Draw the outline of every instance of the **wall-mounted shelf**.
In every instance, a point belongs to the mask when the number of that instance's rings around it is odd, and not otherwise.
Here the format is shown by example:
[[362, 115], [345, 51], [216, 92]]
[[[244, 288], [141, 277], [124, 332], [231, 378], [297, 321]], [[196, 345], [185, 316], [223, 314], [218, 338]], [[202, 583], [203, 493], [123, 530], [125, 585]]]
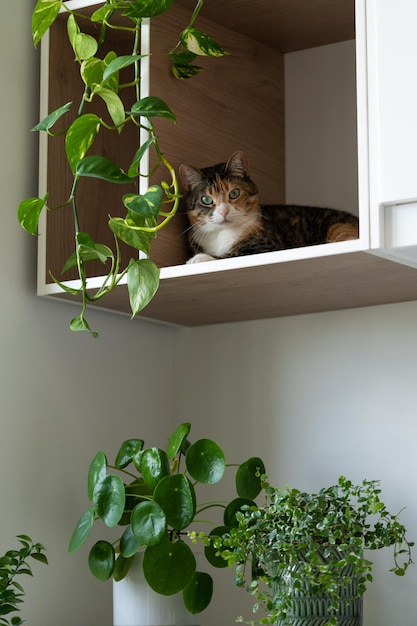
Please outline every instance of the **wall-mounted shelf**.
[[[385, 26], [392, 18], [389, 0], [358, 0], [355, 14], [355, 0], [231, 0], [220, 9], [207, 2], [199, 24], [232, 54], [227, 58], [206, 63], [207, 69], [194, 80], [178, 83], [171, 77], [165, 52], [171, 48], [194, 6], [194, 0], [182, 0], [168, 21], [163, 15], [152, 20], [151, 41], [153, 50], [150, 75], [150, 93], [167, 100], [177, 116], [176, 127], [161, 119], [160, 126], [164, 152], [175, 166], [184, 161], [202, 167], [227, 158], [237, 148], [245, 149], [252, 165], [251, 172], [261, 191], [261, 200], [268, 203], [297, 202], [297, 193], [311, 199], [310, 204], [324, 204], [358, 212], [360, 221], [360, 240], [185, 266], [188, 255], [184, 218], [180, 213], [155, 243], [153, 258], [162, 269], [160, 289], [141, 317], [188, 326], [319, 312], [417, 299], [417, 274], [413, 268], [417, 237], [398, 237], [398, 228], [407, 233], [414, 221], [395, 209], [399, 199], [384, 196], [378, 181], [385, 165], [378, 151], [381, 129], [375, 116], [369, 116], [370, 107], [376, 107], [390, 77], [383, 74], [377, 58], [382, 44], [386, 48], [387, 40], [376, 38], [374, 24]], [[322, 145], [318, 139], [327, 132], [315, 120], [321, 117], [325, 126], [328, 117], [319, 101], [310, 128], [294, 139], [297, 130], [310, 118], [307, 72], [301, 72], [301, 85], [291, 78], [290, 68], [302, 68], [303, 54], [308, 55], [308, 73], [326, 49], [316, 46], [328, 46], [330, 62], [335, 55], [333, 45], [343, 46], [343, 68], [329, 62], [317, 79], [309, 77], [313, 87], [325, 76], [332, 83], [331, 73], [346, 75], [350, 97], [338, 102], [338, 92], [328, 106], [335, 108], [341, 131], [328, 130]], [[64, 49], [66, 21], [59, 18], [42, 53], [42, 106], [44, 113], [75, 97], [67, 97], [77, 78], [70, 47]], [[74, 299], [51, 283], [47, 270], [57, 275], [71, 251], [72, 239], [69, 219], [50, 213], [40, 238], [38, 294], [61, 299]], [[105, 230], [109, 202], [115, 215], [118, 200], [110, 198], [111, 185], [103, 192], [89, 179], [84, 192], [91, 205], [83, 231], [92, 232], [95, 240], [111, 245]], [[41, 145], [41, 192], [45, 192], [57, 176], [64, 180], [70, 173], [52, 143]], [[102, 304], [107, 309], [130, 314], [126, 285], [121, 284]], [[130, 137], [122, 150], [103, 140], [102, 150], [120, 162], [136, 149], [137, 137]], [[123, 51], [123, 36], [118, 35], [110, 44]], [[71, 0], [83, 7], [101, 4], [90, 0]], [[312, 189], [308, 179], [321, 180], [325, 182]], [[308, 163], [303, 144], [314, 151]], [[294, 103], [306, 103], [298, 114]], [[347, 179], [353, 193], [343, 191]], [[89, 283], [93, 289], [97, 281], [93, 273]], [[411, 11], [413, 0], [402, 0]], [[347, 114], [346, 100], [354, 102]], [[409, 141], [410, 154], [414, 139], [412, 132]], [[354, 163], [349, 174], [345, 165]]]

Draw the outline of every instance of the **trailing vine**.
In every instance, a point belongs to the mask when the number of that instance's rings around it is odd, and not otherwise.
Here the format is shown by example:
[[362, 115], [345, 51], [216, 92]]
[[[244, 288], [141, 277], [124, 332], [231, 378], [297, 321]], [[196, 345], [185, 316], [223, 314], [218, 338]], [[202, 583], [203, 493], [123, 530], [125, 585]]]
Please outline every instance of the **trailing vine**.
[[[141, 311], [155, 295], [159, 285], [159, 269], [150, 257], [151, 244], [156, 235], [176, 214], [180, 198], [178, 182], [175, 169], [165, 156], [153, 122], [154, 118], [163, 118], [175, 122], [175, 115], [166, 102], [154, 96], [141, 97], [140, 65], [142, 57], [140, 51], [142, 23], [145, 18], [152, 18], [169, 10], [174, 0], [107, 0], [90, 15], [71, 8], [72, 3], [61, 0], [38, 0], [32, 16], [32, 34], [35, 48], [62, 12], [67, 13], [67, 34], [79, 67], [83, 90], [74, 122], [67, 124], [65, 131], [65, 152], [72, 174], [73, 181], [66, 200], [58, 206], [48, 205], [49, 192], [42, 197], [27, 198], [20, 203], [18, 215], [22, 227], [34, 236], [38, 234], [39, 220], [43, 211], [71, 208], [75, 232], [74, 251], [63, 266], [62, 273], [75, 268], [79, 279], [76, 287], [70, 286], [50, 273], [52, 279], [62, 290], [75, 296], [81, 296], [81, 312], [69, 322], [72, 331], [87, 331], [94, 337], [99, 336], [90, 326], [86, 318], [87, 306], [102, 299], [126, 278], [132, 317]], [[110, 216], [108, 226], [114, 237], [114, 250], [102, 243], [93, 240], [90, 234], [80, 229], [78, 185], [81, 179], [90, 177], [116, 184], [137, 183], [140, 177], [151, 175], [141, 170], [141, 162], [151, 148], [156, 154], [156, 164], [151, 173], [160, 167], [165, 171], [159, 185], [150, 185], [144, 193], [124, 193], [122, 200], [127, 213], [124, 217]], [[179, 79], [191, 78], [203, 69], [193, 63], [197, 56], [219, 57], [228, 54], [212, 39], [194, 26], [204, 1], [198, 0], [188, 25], [181, 33], [171, 53], [173, 75]], [[113, 161], [99, 154], [94, 154], [94, 143], [103, 128], [121, 135], [128, 124], [146, 131], [146, 139], [139, 143], [126, 171]], [[55, 137], [54, 126], [61, 119], [65, 122], [69, 112], [77, 105], [71, 100], [50, 113], [32, 129]], [[102, 53], [108, 31], [122, 30], [131, 36], [131, 55], [119, 55], [114, 51]], [[86, 265], [93, 261], [99, 261], [107, 268], [101, 284], [92, 294], [89, 289]], [[104, 101], [110, 118], [111, 124], [89, 110], [89, 105], [97, 99]], [[120, 242], [124, 242], [140, 254], [122, 266]], [[135, 87], [136, 100], [127, 111], [121, 96], [124, 88]], [[132, 81], [120, 84], [120, 72], [128, 68], [133, 71]], [[98, 38], [86, 32], [86, 22], [100, 27]]]

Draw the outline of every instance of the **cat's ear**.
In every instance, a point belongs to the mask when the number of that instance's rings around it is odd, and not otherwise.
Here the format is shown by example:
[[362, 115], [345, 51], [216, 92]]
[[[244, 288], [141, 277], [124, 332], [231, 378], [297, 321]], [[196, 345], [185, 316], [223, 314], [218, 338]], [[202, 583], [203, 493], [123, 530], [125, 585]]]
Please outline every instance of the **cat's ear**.
[[180, 164], [179, 169], [179, 175], [185, 189], [188, 191], [197, 185], [203, 180], [204, 176], [202, 172], [196, 168], [192, 166], [184, 164]]
[[248, 161], [246, 155], [242, 150], [238, 150], [232, 154], [228, 161], [226, 165], [226, 170], [228, 173], [236, 175], [245, 178], [249, 176], [249, 172]]

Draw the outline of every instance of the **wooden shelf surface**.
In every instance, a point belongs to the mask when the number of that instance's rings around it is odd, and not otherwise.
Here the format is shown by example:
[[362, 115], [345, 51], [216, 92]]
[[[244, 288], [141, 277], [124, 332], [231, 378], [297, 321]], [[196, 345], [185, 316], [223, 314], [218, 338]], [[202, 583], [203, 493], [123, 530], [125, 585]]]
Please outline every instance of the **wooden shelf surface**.
[[[182, 326], [193, 326], [270, 318], [313, 313], [416, 300], [417, 296], [417, 273], [415, 269], [380, 257], [365, 251], [346, 253], [280, 263], [274, 263], [188, 275], [184, 273], [170, 278], [162, 278], [158, 293], [139, 317]], [[106, 298], [105, 305], [107, 309], [130, 314], [127, 287], [122, 285]], [[68, 294], [56, 293], [57, 298], [72, 299]]]

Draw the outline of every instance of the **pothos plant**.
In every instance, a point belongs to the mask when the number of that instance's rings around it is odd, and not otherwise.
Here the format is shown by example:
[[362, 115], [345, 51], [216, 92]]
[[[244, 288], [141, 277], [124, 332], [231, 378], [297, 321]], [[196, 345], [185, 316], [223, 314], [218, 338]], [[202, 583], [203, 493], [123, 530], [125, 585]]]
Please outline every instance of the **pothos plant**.
[[[236, 512], [246, 505], [251, 506], [261, 489], [260, 475], [264, 472], [264, 465], [261, 459], [253, 456], [237, 467], [235, 477], [236, 492], [228, 501], [200, 499], [200, 493], [222, 480], [227, 467], [224, 452], [213, 440], [203, 438], [191, 443], [188, 438], [191, 426], [188, 422], [177, 427], [169, 439], [166, 450], [156, 447], [146, 448], [142, 439], [130, 439], [123, 442], [113, 465], [109, 464], [104, 452], [98, 452], [92, 460], [88, 473], [88, 494], [92, 504], [80, 518], [70, 540], [69, 551], [75, 551], [86, 541], [96, 521], [110, 528], [120, 527], [119, 537], [110, 541], [100, 538], [90, 549], [88, 562], [92, 574], [100, 580], [105, 581], [112, 577], [118, 582], [127, 575], [133, 560], [139, 551], [143, 552], [142, 568], [145, 580], [155, 592], [166, 596], [182, 592], [185, 607], [192, 613], [201, 612], [210, 604], [213, 591], [213, 581], [210, 574], [196, 570], [196, 560], [191, 546], [204, 523], [209, 523], [215, 536], [228, 531], [237, 524]], [[207, 560], [214, 566], [225, 567], [227, 562], [215, 555], [215, 551], [208, 549], [206, 553]], [[208, 510], [221, 512], [220, 520], [206, 518]]]
[[373, 562], [367, 558], [370, 551], [391, 547], [393, 552], [393, 564], [390, 572], [403, 577], [412, 562], [411, 548], [414, 544], [408, 539], [405, 526], [399, 522], [399, 513], [392, 514], [381, 500], [379, 481], [365, 480], [357, 486], [341, 475], [336, 484], [314, 493], [303, 492], [294, 488], [272, 488], [263, 476], [266, 498], [262, 506], [247, 506], [236, 514], [238, 524], [222, 536], [206, 538], [206, 543], [236, 571], [236, 583], [255, 596], [254, 613], [262, 606], [267, 615], [249, 624], [296, 624], [298, 619], [296, 597], [318, 594], [327, 600], [321, 622], [327, 626], [338, 626], [342, 605], [346, 597], [344, 591], [351, 593], [350, 601], [361, 598], [372, 579]]
[[0, 626], [18, 626], [23, 623], [22, 619], [16, 615], [9, 617], [11, 613], [15, 613], [19, 611], [25, 592], [22, 586], [16, 578], [22, 575], [27, 575], [32, 576], [32, 569], [29, 561], [32, 559], [45, 564], [49, 563], [45, 554], [45, 547], [40, 543], [34, 543], [30, 537], [26, 535], [18, 535], [17, 538], [20, 544], [20, 548], [7, 550], [0, 558]]
[[[63, 267], [63, 273], [76, 267], [79, 279], [79, 287], [74, 288], [64, 284], [55, 276], [51, 277], [63, 290], [76, 296], [81, 294], [82, 305], [80, 314], [71, 321], [70, 328], [74, 331], [89, 331], [95, 338], [98, 334], [90, 328], [86, 318], [86, 310], [89, 302], [97, 302], [116, 287], [126, 274], [129, 298], [133, 316], [143, 309], [155, 295], [159, 284], [159, 269], [149, 257], [152, 239], [176, 214], [180, 196], [177, 178], [174, 168], [164, 155], [154, 124], [155, 118], [164, 118], [175, 122], [175, 114], [166, 102], [154, 96], [141, 97], [140, 62], [141, 25], [145, 18], [151, 18], [169, 11], [174, 0], [106, 0], [90, 15], [75, 9], [72, 0], [38, 0], [32, 15], [32, 34], [35, 47], [53, 25], [60, 12], [66, 12], [68, 39], [79, 67], [83, 94], [80, 102], [65, 102], [32, 129], [54, 136], [54, 127], [58, 120], [69, 120], [64, 131], [66, 156], [72, 173], [72, 184], [65, 202], [56, 207], [48, 205], [48, 196], [27, 198], [19, 205], [18, 216], [21, 224], [30, 234], [37, 235], [40, 215], [43, 211], [72, 210], [74, 226], [74, 251]], [[111, 216], [108, 225], [114, 237], [114, 249], [93, 239], [90, 234], [81, 230], [78, 185], [82, 177], [91, 177], [116, 184], [136, 183], [141, 175], [141, 161], [150, 148], [155, 151], [156, 163], [152, 173], [161, 166], [164, 171], [160, 184], [151, 185], [143, 195], [134, 192], [123, 195], [124, 216]], [[173, 44], [171, 55], [173, 75], [179, 79], [190, 78], [203, 69], [193, 63], [197, 56], [219, 57], [227, 54], [211, 37], [194, 26], [204, 1], [198, 0], [190, 21]], [[129, 132], [128, 126], [145, 129], [148, 134], [132, 155], [130, 165], [125, 172], [118, 164], [99, 154], [94, 154], [94, 142], [102, 129], [110, 130], [120, 136]], [[120, 29], [131, 36], [131, 55], [118, 55], [116, 51], [102, 52], [108, 32]], [[90, 261], [101, 261], [106, 268], [102, 284], [93, 294], [89, 293], [86, 266]], [[119, 247], [122, 241], [147, 258], [139, 258], [137, 252], [123, 268]], [[108, 121], [90, 111], [95, 99], [103, 100], [108, 110]], [[136, 99], [127, 105], [123, 98], [123, 91], [134, 86]], [[122, 71], [131, 71], [131, 79], [123, 84], [119, 78]], [[98, 36], [93, 36], [88, 24], [98, 27]], [[76, 110], [75, 119], [69, 113]]]

